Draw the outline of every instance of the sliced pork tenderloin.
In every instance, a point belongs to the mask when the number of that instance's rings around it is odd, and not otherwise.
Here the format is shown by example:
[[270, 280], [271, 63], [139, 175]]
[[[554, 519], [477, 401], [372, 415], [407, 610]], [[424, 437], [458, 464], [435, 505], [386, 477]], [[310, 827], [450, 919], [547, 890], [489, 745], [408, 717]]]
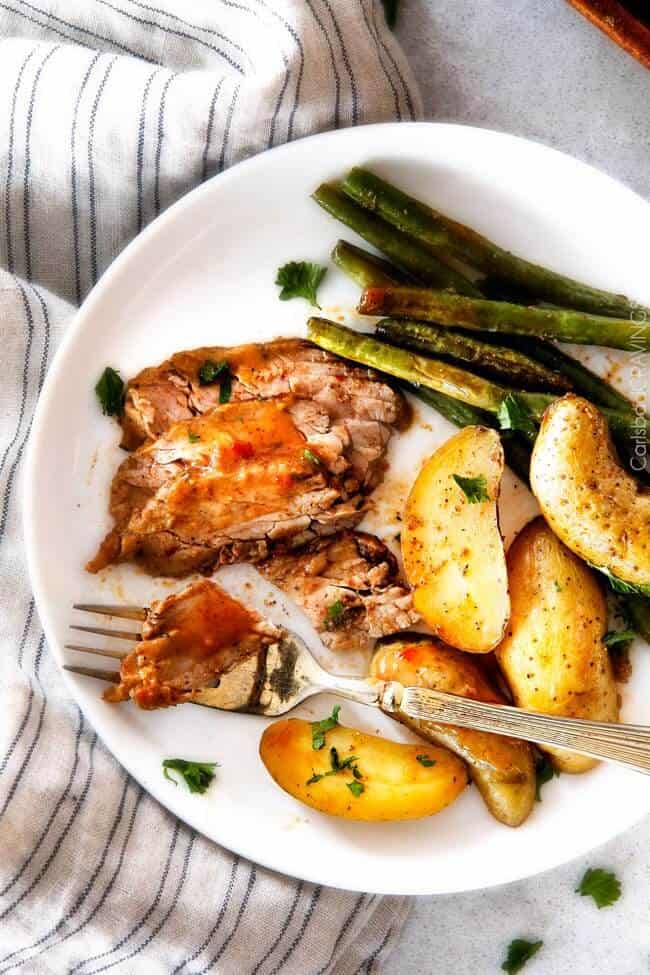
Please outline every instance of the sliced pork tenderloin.
[[285, 593], [305, 611], [324, 643], [332, 650], [353, 651], [366, 651], [371, 649], [376, 639], [407, 629], [419, 621], [419, 615], [413, 610], [411, 592], [400, 583], [396, 559], [384, 543], [374, 536], [363, 532], [346, 531], [332, 538], [318, 538], [302, 551], [285, 554], [276, 553], [257, 567], [259, 571]]

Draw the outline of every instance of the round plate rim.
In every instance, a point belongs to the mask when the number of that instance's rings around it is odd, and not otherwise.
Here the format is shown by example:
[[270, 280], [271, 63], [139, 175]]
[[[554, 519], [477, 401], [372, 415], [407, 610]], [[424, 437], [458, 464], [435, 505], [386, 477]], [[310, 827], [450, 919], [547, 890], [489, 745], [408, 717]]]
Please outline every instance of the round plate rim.
[[[268, 156], [290, 155], [294, 148], [307, 142], [313, 143], [345, 140], [351, 132], [423, 128], [436, 130], [442, 139], [447, 131], [464, 130], [518, 144], [532, 146], [541, 153], [561, 157], [564, 163], [597, 175], [628, 195], [641, 207], [648, 208], [648, 203], [641, 196], [618, 180], [589, 164], [544, 143], [490, 128], [457, 123], [416, 121], [379, 123], [318, 133], [273, 148], [245, 159], [194, 188], [160, 214], [124, 248], [102, 275], [71, 319], [47, 373], [34, 413], [26, 451], [22, 490], [23, 513], [22, 518], [28, 572], [36, 606], [48, 644], [56, 643], [47, 607], [38, 562], [32, 516], [33, 506], [37, 503], [38, 487], [36, 474], [38, 451], [48, 404], [77, 333], [91, 321], [95, 308], [126, 265], [137, 259], [152, 238], [163, 235], [180, 213], [197, 202], [201, 196], [209, 197], [217, 183], [221, 188], [244, 169], [262, 165]], [[448, 884], [444, 890], [431, 890], [421, 884], [405, 884], [402, 879], [387, 872], [386, 882], [361, 886], [343, 886], [323, 877], [322, 870], [311, 870], [307, 862], [299, 874], [286, 874], [316, 884], [324, 883], [333, 888], [386, 895], [431, 896], [500, 887], [530, 877], [544, 874], [601, 846], [641, 821], [650, 811], [650, 793], [647, 806], [639, 808], [599, 844], [564, 855], [538, 870], [522, 872], [513, 863], [494, 884]], [[246, 843], [213, 839], [187, 816], [178, 812], [164, 790], [144, 786], [133, 762], [121, 757], [117, 759], [111, 748], [106, 746], [113, 756], [140, 785], [171, 813], [213, 842], [268, 869], [281, 873], [288, 873], [271, 857], [261, 856], [257, 848], [253, 853]], [[75, 684], [55, 659], [71, 697], [92, 724], [75, 692]]]

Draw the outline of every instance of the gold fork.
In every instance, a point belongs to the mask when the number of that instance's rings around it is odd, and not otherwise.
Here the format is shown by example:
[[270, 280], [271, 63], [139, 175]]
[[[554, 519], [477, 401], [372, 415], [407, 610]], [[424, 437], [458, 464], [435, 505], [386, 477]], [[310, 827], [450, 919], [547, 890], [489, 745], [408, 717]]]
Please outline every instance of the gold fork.
[[[247, 658], [221, 678], [218, 685], [196, 692], [191, 702], [217, 709], [250, 713], [272, 717], [284, 714], [309, 697], [324, 691], [378, 709], [397, 718], [408, 717], [427, 722], [450, 724], [522, 739], [544, 746], [558, 747], [599, 759], [617, 763], [643, 773], [650, 774], [650, 727], [551, 716], [506, 705], [495, 705], [417, 686], [405, 687], [398, 683], [334, 675], [321, 668], [299, 635], [285, 629], [286, 636], [260, 654]], [[147, 619], [148, 609], [141, 607], [89, 604], [75, 604], [73, 608], [83, 612], [142, 622]], [[73, 624], [74, 630], [136, 642], [142, 639], [138, 631]], [[116, 683], [120, 680], [119, 672], [90, 667], [63, 665], [71, 673]], [[127, 655], [121, 651], [66, 643], [67, 650], [121, 660]]]

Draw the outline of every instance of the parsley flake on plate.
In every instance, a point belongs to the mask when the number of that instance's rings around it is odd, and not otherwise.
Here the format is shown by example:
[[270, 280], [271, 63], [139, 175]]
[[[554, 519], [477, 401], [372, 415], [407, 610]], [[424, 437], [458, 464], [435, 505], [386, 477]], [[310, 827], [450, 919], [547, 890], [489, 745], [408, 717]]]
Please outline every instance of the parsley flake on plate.
[[309, 785], [317, 783], [327, 776], [335, 775], [347, 771], [351, 771], [355, 781], [346, 784], [352, 793], [357, 797], [364, 791], [365, 787], [358, 781], [363, 777], [356, 763], [359, 758], [355, 755], [349, 756], [341, 762], [338, 751], [335, 747], [330, 747], [330, 770], [322, 773], [313, 773], [309, 780], [305, 784]]
[[220, 390], [219, 401], [221, 405], [226, 404], [230, 401], [232, 390], [232, 376], [229, 370], [228, 372], [224, 373], [220, 381]]
[[621, 883], [613, 873], [600, 868], [589, 868], [585, 873], [576, 892], [583, 896], [591, 896], [599, 909], [611, 906], [621, 897]]
[[223, 375], [229, 371], [229, 364], [227, 360], [220, 360], [216, 363], [214, 360], [206, 359], [199, 368], [198, 375], [200, 385], [210, 385], [218, 382]]
[[541, 790], [543, 786], [555, 777], [559, 777], [560, 771], [556, 770], [548, 756], [544, 755], [536, 764], [536, 801], [542, 802]]
[[427, 767], [431, 767], [435, 765], [437, 761], [430, 759], [426, 754], [417, 754], [416, 759], [422, 766]]
[[327, 732], [339, 724], [338, 718], [340, 711], [340, 705], [335, 705], [331, 714], [328, 718], [311, 723], [312, 735], [312, 746], [313, 750], [319, 750], [323, 748], [325, 743], [325, 736]]
[[631, 629], [623, 629], [625, 630], [608, 631], [603, 638], [603, 641], [606, 646], [611, 648], [623, 644], [629, 644], [635, 637], [635, 631]]
[[354, 764], [357, 760], [357, 756], [350, 756], [342, 761], [339, 758], [338, 751], [335, 747], [331, 747], [330, 752], [330, 760], [333, 772], [339, 772], [349, 768], [353, 770]]
[[100, 378], [95, 386], [95, 392], [100, 403], [104, 415], [119, 416], [122, 414], [124, 401], [124, 384], [118, 372], [108, 365], [104, 370]]
[[162, 765], [165, 777], [177, 785], [178, 780], [169, 774], [170, 770], [177, 772], [182, 777], [191, 793], [204, 793], [216, 775], [214, 770], [218, 767], [218, 763], [195, 762], [179, 758], [163, 760]]
[[593, 564], [588, 562], [587, 564], [592, 568], [604, 575], [608, 579], [610, 587], [614, 592], [625, 595], [639, 595], [650, 596], [650, 585], [638, 585], [624, 581], [616, 576], [606, 567]]
[[357, 756], [350, 756], [341, 762], [339, 758], [337, 749], [334, 747], [330, 747], [330, 762], [331, 768], [327, 772], [321, 773], [313, 773], [306, 784], [313, 784], [328, 776], [337, 774], [349, 768], [357, 778], [361, 777], [360, 773], [357, 775], [358, 769], [354, 764], [357, 760]]
[[364, 784], [356, 780], [345, 784], [347, 785], [347, 787], [354, 796], [358, 798], [365, 790]]
[[199, 368], [198, 373], [199, 383], [203, 386], [218, 383], [220, 387], [219, 400], [220, 404], [225, 404], [229, 402], [231, 397], [232, 383], [232, 375], [230, 370], [230, 366], [227, 360], [220, 360], [216, 362], [207, 358]]
[[530, 438], [534, 439], [537, 434], [537, 426], [525, 402], [515, 393], [509, 393], [504, 398], [498, 410], [497, 417], [501, 430], [521, 433]]
[[515, 975], [522, 970], [524, 966], [539, 950], [543, 946], [543, 941], [532, 942], [525, 939], [515, 939], [509, 944], [505, 961], [502, 964], [501, 969], [509, 975]]
[[317, 299], [317, 290], [327, 271], [326, 267], [307, 261], [293, 261], [284, 265], [278, 270], [275, 282], [281, 289], [279, 296], [280, 300], [287, 300], [298, 297], [304, 298], [313, 306], [320, 309]]
[[325, 616], [325, 626], [327, 630], [335, 629], [340, 624], [344, 614], [344, 607], [343, 603], [339, 598], [327, 608]]
[[465, 477], [454, 473], [452, 476], [457, 485], [460, 487], [469, 503], [476, 503], [490, 501], [487, 489], [487, 485], [485, 477], [482, 474], [475, 477]]
[[200, 442], [201, 438], [198, 434], [191, 430], [188, 433], [188, 439], [190, 443], [195, 443]]

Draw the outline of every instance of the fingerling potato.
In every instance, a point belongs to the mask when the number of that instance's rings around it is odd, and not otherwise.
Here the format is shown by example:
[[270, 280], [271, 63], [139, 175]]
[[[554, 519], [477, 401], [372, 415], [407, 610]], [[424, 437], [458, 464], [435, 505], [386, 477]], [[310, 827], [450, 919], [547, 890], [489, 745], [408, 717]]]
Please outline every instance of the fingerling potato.
[[[594, 573], [561, 543], [541, 517], [527, 525], [512, 544], [508, 556], [512, 610], [506, 637], [495, 654], [518, 706], [548, 714], [605, 721], [618, 721], [618, 694], [607, 649], [603, 642], [607, 626], [607, 604], [600, 585]], [[551, 755], [554, 766], [561, 772], [574, 773], [587, 771], [596, 764], [595, 760], [565, 750], [539, 746]]]
[[435, 633], [449, 645], [472, 652], [489, 652], [502, 638], [510, 613], [505, 555], [497, 518], [497, 502], [504, 465], [503, 449], [497, 432], [480, 426], [470, 426], [460, 431], [443, 444], [424, 465], [413, 486], [407, 501], [401, 541], [405, 573], [413, 589], [413, 606]]
[[[404, 717], [402, 722], [426, 739], [445, 746], [467, 762], [471, 776], [492, 815], [500, 822], [513, 827], [520, 825], [532, 810], [535, 799], [535, 768], [532, 748], [528, 743], [504, 736]], [[383, 681], [396, 681], [405, 686], [420, 686], [490, 703], [507, 703], [482, 672], [475, 659], [422, 634], [404, 634], [379, 644], [371, 663], [370, 676]]]
[[[300, 719], [282, 719], [267, 727], [260, 742], [260, 757], [267, 770], [279, 786], [295, 798], [318, 811], [352, 820], [385, 821], [415, 819], [436, 814], [456, 799], [468, 782], [465, 765], [446, 749], [427, 744], [410, 745], [395, 742], [339, 725], [327, 732], [325, 746], [319, 750], [313, 749], [311, 723]], [[336, 761], [339, 765], [354, 757], [354, 762], [340, 771], [333, 771], [331, 749], [336, 749]]]
[[568, 395], [553, 403], [545, 412], [531, 459], [530, 476], [531, 486], [546, 520], [559, 538], [574, 552], [593, 565], [650, 595], [650, 492], [620, 465], [605, 419], [599, 410], [586, 400], [574, 395]]

